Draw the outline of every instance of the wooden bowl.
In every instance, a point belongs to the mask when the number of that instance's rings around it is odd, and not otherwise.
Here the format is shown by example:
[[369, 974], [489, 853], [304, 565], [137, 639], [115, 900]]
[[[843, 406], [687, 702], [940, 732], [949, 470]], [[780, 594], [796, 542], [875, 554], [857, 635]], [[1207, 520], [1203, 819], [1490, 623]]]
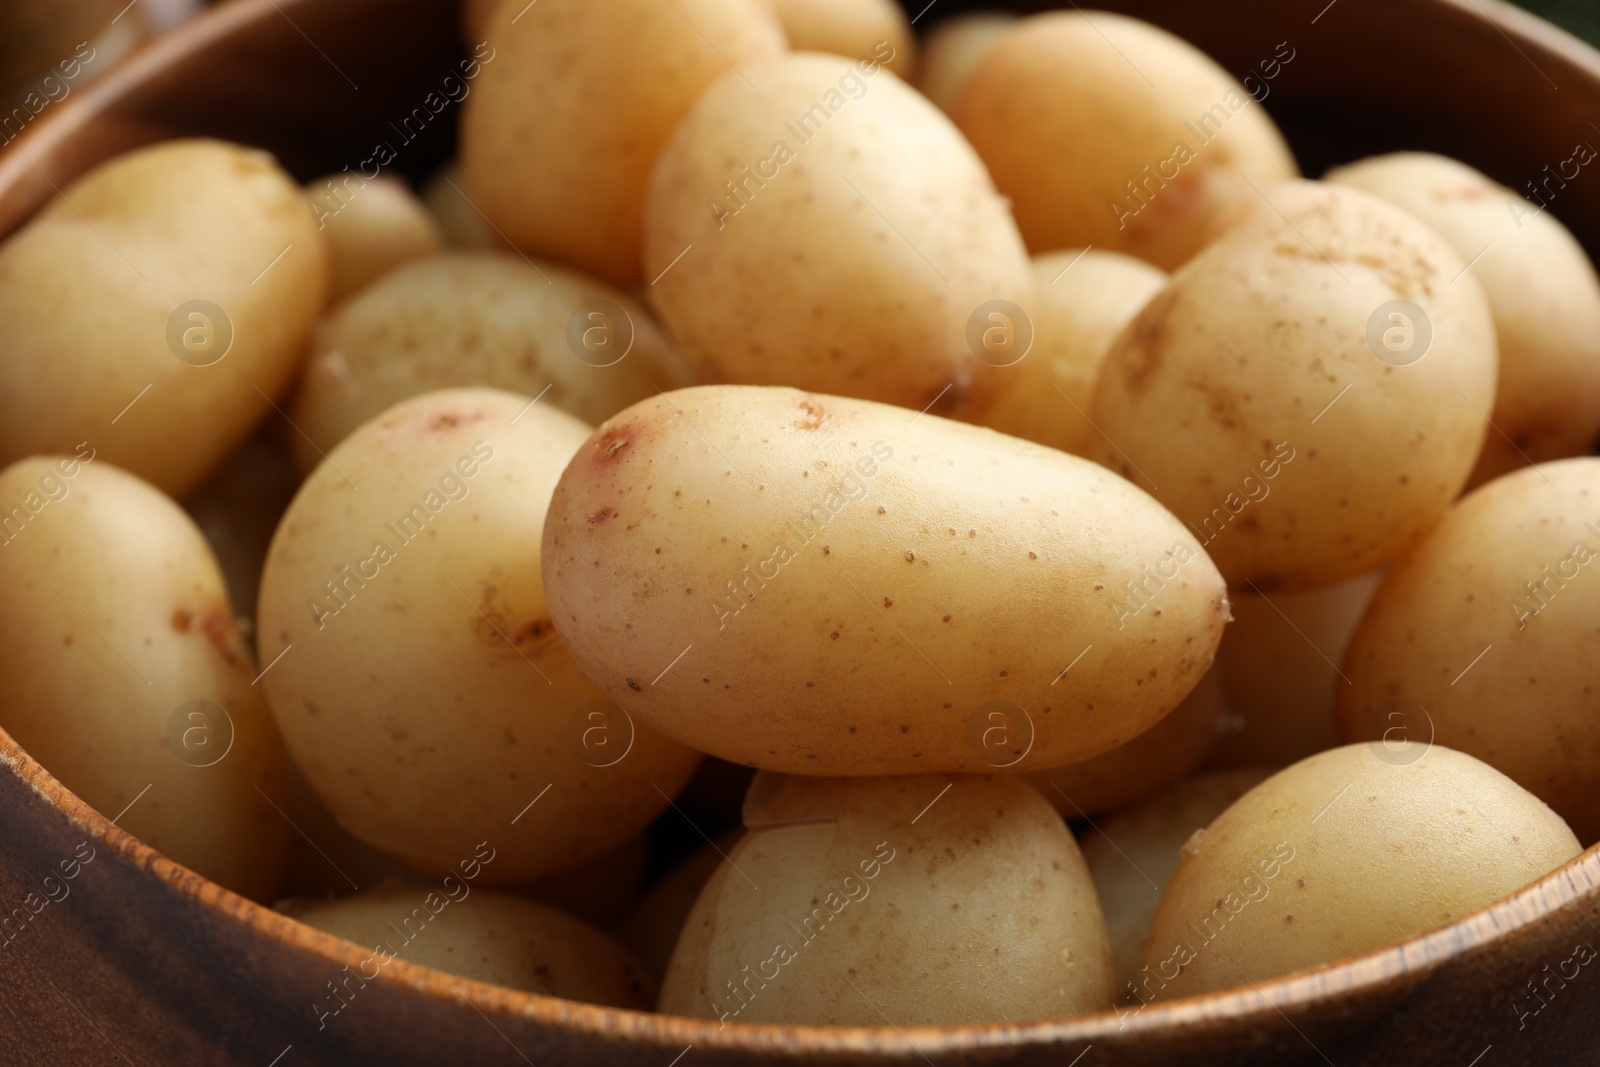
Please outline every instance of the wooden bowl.
[[[335, 1064], [779, 1064], [1166, 1064], [1435, 1064], [1459, 1067], [1595, 1062], [1600, 1044], [1600, 978], [1573, 963], [1576, 946], [1600, 944], [1600, 857], [1594, 850], [1493, 907], [1402, 944], [1256, 987], [1155, 1005], [1128, 1017], [1110, 1013], [1040, 1024], [927, 1029], [730, 1026], [591, 1006], [510, 991], [401, 963], [371, 982], [352, 977], [366, 953], [225, 891], [119, 831], [0, 733], [0, 1004], [0, 1057], [5, 1063], [274, 1065]], [[269, 148], [302, 178], [359, 164], [380, 140], [396, 146], [398, 169], [419, 176], [450, 153], [455, 112], [449, 109], [409, 144], [391, 126], [440, 83], [461, 53], [452, 6], [433, 0], [236, 0], [216, 8], [48, 111], [0, 159], [0, 235], [8, 233], [87, 168], [116, 153], [160, 138], [207, 133]], [[1312, 175], [1331, 163], [1401, 146], [1434, 149], [1465, 159], [1516, 189], [1571, 155], [1576, 142], [1600, 140], [1600, 55], [1532, 17], [1493, 0], [1238, 0], [1227, 5], [1180, 0], [1131, 0], [1107, 4], [1173, 29], [1242, 76], [1284, 41], [1296, 51], [1266, 100]], [[1578, 173], [1551, 204], [1594, 255], [1600, 239], [1600, 174]], [[44, 881], [64, 859], [91, 854], [61, 900], [50, 900]], [[324, 1018], [329, 993], [336, 983], [344, 1008]], [[963, 6], [947, 0], [929, 19]]]

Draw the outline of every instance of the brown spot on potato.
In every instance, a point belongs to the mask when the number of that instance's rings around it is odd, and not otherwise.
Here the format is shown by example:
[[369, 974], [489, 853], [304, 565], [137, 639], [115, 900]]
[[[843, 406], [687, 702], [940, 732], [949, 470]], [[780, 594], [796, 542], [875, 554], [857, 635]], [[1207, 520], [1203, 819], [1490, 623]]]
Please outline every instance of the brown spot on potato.
[[807, 397], [797, 400], [797, 405], [803, 413], [796, 421], [795, 425], [801, 429], [812, 430], [819, 429], [824, 420], [826, 413], [821, 405], [811, 398]]
[[615, 514], [614, 510], [611, 506], [607, 506], [587, 517], [587, 522], [592, 525], [598, 524], [606, 520]]
[[175, 610], [171, 618], [171, 628], [178, 633], [188, 633], [191, 627], [193, 615], [185, 609], [180, 608]]

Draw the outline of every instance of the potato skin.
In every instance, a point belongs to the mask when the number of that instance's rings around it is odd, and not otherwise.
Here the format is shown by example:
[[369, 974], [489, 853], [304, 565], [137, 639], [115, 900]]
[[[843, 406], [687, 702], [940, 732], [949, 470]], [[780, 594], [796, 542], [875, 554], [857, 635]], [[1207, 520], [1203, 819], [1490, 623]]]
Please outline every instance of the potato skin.
[[1550, 805], [1587, 845], [1600, 839], [1600, 791], [1594, 776], [1600, 761], [1600, 724], [1595, 715], [1600, 684], [1592, 650], [1600, 625], [1600, 599], [1591, 583], [1600, 583], [1600, 459], [1586, 458], [1548, 463], [1497, 479], [1464, 498], [1439, 526], [1387, 575], [1351, 639], [1343, 670], [1352, 684], [1338, 687], [1339, 726], [1346, 739], [1430, 738], [1484, 760]]
[[[1492, 321], [1483, 293], [1454, 252], [1422, 224], [1373, 196], [1339, 187], [1301, 181], [1274, 188], [1221, 239], [1184, 266], [1115, 341], [1096, 382], [1092, 418], [1106, 435], [1096, 441], [1095, 458], [1146, 487], [1197, 534], [1232, 587], [1270, 592], [1332, 584], [1387, 564], [1438, 521], [1466, 481], [1488, 428], [1483, 416], [1493, 405], [1497, 359]], [[1414, 302], [1431, 323], [1431, 344], [1422, 357], [1404, 365], [1377, 357], [1368, 332], [1394, 299]]]
[[878, 1026], [886, 1016], [902, 1027], [1044, 1019], [1101, 1010], [1110, 1006], [1112, 969], [1104, 921], [1079, 849], [1056, 814], [1031, 786], [1015, 778], [926, 776], [856, 779], [797, 778], [763, 771], [754, 781], [745, 809], [746, 833], [706, 883], [674, 951], [657, 1008], [662, 1012], [734, 1022]]
[[[486, 386], [525, 394], [594, 424], [660, 389], [676, 388], [689, 381], [676, 352], [641, 305], [610, 286], [560, 266], [497, 253], [453, 252], [423, 259], [396, 269], [321, 322], [290, 416], [298, 431], [287, 436], [298, 466], [307, 474], [323, 456], [357, 427], [403, 399], [441, 388]], [[608, 354], [579, 359], [569, 332], [585, 305], [611, 304], [600, 316], [596, 344], [619, 344], [631, 327], [632, 346], [612, 364]], [[614, 309], [620, 309], [627, 322], [617, 321]]]
[[762, 0], [778, 17], [790, 47], [793, 51], [827, 53], [854, 59], [871, 59], [880, 42], [888, 44], [893, 51], [893, 58], [885, 62], [887, 67], [904, 80], [911, 81], [918, 67], [918, 45], [904, 10], [895, 0]]
[[[73, 183], [0, 248], [0, 464], [42, 452], [69, 451], [87, 437], [105, 462], [118, 465], [177, 497], [185, 496], [216, 470], [266, 413], [292, 381], [310, 326], [322, 306], [327, 286], [327, 253], [299, 188], [266, 153], [209, 140], [164, 142], [116, 157]], [[175, 314], [193, 300], [211, 300], [232, 322], [233, 345], [219, 361], [200, 367], [180, 360], [168, 341]]]
[[348, 174], [331, 174], [307, 184], [308, 204], [328, 244], [331, 272], [329, 304], [338, 304], [401, 264], [436, 252], [444, 246], [444, 235], [439, 224], [402, 180], [385, 176], [369, 180]]
[[755, 0], [613, 0], [601, 6], [586, 0], [542, 0], [531, 8], [502, 3], [487, 21], [489, 58], [463, 108], [460, 158], [472, 199], [504, 237], [526, 252], [565, 262], [620, 286], [639, 280], [643, 194], [653, 162], [694, 101], [719, 76], [783, 52], [787, 46], [775, 15]]
[[1004, 35], [1018, 19], [1014, 13], [988, 10], [964, 12], [938, 21], [926, 35], [915, 83], [918, 89], [948, 115], [967, 80], [990, 47]]
[[[1025, 17], [987, 51], [957, 97], [952, 116], [983, 159], [1001, 192], [1011, 199], [1022, 234], [1033, 253], [1089, 246], [1138, 256], [1170, 272], [1203, 246], [1210, 218], [1233, 202], [1256, 197], [1246, 181], [1262, 186], [1299, 176], [1295, 161], [1271, 119], [1230, 74], [1191, 45], [1145, 22], [1104, 12], [1061, 11]], [[1142, 71], [1160, 71], [1155, 82]]]
[[[283, 878], [292, 830], [279, 809], [288, 810], [284, 750], [253, 680], [256, 672], [226, 595], [220, 570], [199, 530], [177, 505], [144, 481], [111, 466], [87, 444], [70, 455], [30, 458], [0, 471], [0, 725], [60, 782], [126, 831], [211, 880], [259, 902], [274, 899]], [[207, 701], [226, 718], [209, 709], [182, 710], [193, 701]]]
[[1560, 817], [1501, 773], [1468, 755], [1418, 742], [1400, 750], [1362, 744], [1328, 750], [1280, 772], [1250, 791], [1184, 846], [1182, 859], [1157, 908], [1137, 986], [1141, 1001], [1195, 995], [1255, 982], [1380, 948], [1457, 919], [1525, 886], [1579, 854], [1579, 844]]
[[983, 304], [1002, 299], [1026, 309], [1034, 298], [1026, 252], [1007, 208], [977, 157], [944, 115], [882, 67], [814, 54], [792, 54], [748, 66], [756, 90], [734, 71], [716, 81], [689, 112], [656, 163], [648, 191], [644, 230], [646, 273], [652, 305], [703, 381], [792, 386], [924, 408], [939, 399], [949, 411], [980, 397], [996, 370], [980, 360], [969, 338], [969, 324]]
[[[775, 388], [708, 385], [641, 402], [599, 428], [561, 475], [545, 530], [545, 586], [555, 626], [580, 664], [627, 712], [692, 746], [731, 761], [794, 773], [859, 775], [1040, 769], [1095, 755], [1142, 733], [1179, 703], [1208, 668], [1228, 612], [1221, 577], [1182, 527], [1137, 488], [1086, 461], [983, 429], [873, 403]], [[1032, 720], [1033, 742], [990, 752], [980, 723], [994, 700]]]
[[1463, 163], [1438, 155], [1406, 152], [1371, 158], [1329, 171], [1326, 181], [1360, 189], [1389, 201], [1420, 219], [1452, 245], [1483, 287], [1493, 313], [1501, 356], [1493, 422], [1498, 431], [1489, 433], [1469, 485], [1475, 486], [1525, 465], [1587, 453], [1600, 435], [1600, 279], [1584, 250], [1555, 216]]
[[[699, 757], [636, 721], [631, 747], [614, 761], [598, 744], [626, 740], [627, 724], [605, 710], [604, 696], [579, 670], [552, 631], [539, 574], [540, 533], [549, 496], [560, 469], [588, 431], [578, 420], [516, 394], [473, 388], [437, 391], [400, 403], [356, 431], [309, 477], [287, 512], [269, 549], [260, 598], [260, 644], [263, 663], [284, 656], [261, 680], [290, 751], [316, 797], [353, 835], [424, 874], [449, 870], [480, 841], [489, 840], [500, 856], [484, 874], [486, 884], [514, 884], [591, 860], [644, 829], [691, 774]], [[592, 705], [608, 716], [584, 727]]]

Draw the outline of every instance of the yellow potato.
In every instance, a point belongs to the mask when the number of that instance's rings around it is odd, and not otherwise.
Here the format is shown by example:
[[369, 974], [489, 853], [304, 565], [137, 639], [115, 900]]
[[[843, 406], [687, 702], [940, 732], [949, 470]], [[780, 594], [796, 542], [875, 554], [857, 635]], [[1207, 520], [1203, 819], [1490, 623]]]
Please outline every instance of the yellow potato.
[[979, 10], [966, 12], [941, 20], [934, 25], [925, 38], [915, 83], [918, 89], [942, 110], [949, 114], [972, 72], [988, 51], [1015, 23], [1017, 16], [1010, 12]]
[[500, 856], [483, 876], [487, 884], [517, 884], [597, 857], [643, 830], [692, 773], [698, 756], [622, 715], [579, 671], [551, 627], [539, 574], [541, 526], [555, 478], [588, 429], [574, 418], [515, 394], [477, 389], [433, 392], [396, 405], [345, 440], [309, 478], [285, 515], [268, 555], [260, 602], [261, 658], [271, 666], [261, 681], [291, 753], [314, 793], [346, 829], [382, 852], [426, 874], [448, 870], [479, 841], [490, 840]]
[[420, 260], [399, 268], [338, 309], [319, 326], [290, 418], [296, 430], [287, 436], [299, 468], [307, 472], [352, 431], [393, 404], [428, 391], [456, 386], [487, 386], [522, 393], [595, 424], [642, 398], [685, 384], [687, 375], [677, 354], [644, 308], [612, 287], [565, 268], [494, 252], [453, 252]]
[[226, 595], [220, 571], [200, 532], [176, 504], [146, 483], [111, 466], [85, 441], [70, 455], [25, 459], [0, 472], [0, 725], [67, 788], [144, 842], [223, 886], [256, 900], [272, 900], [280, 885], [289, 848], [284, 751], [253, 681], [257, 674]]
[[1030, 785], [1012, 778], [920, 776], [839, 780], [759, 774], [744, 808], [747, 832], [705, 885], [672, 956], [658, 1006], [662, 1012], [731, 1022], [874, 1026], [917, 1026], [1033, 1020], [1104, 1010], [1112, 1000], [1112, 964], [1105, 924], [1079, 849], [1055, 813]]
[[477, 42], [482, 40], [495, 13], [504, 0], [463, 0], [461, 7], [461, 25], [464, 38], [471, 42]]
[[1021, 360], [1000, 370], [993, 398], [972, 421], [999, 431], [1082, 456], [1089, 456], [1099, 436], [1089, 418], [1095, 379], [1103, 359], [1124, 327], [1167, 283], [1165, 273], [1137, 259], [1117, 253], [1089, 250], [1046, 254], [1033, 260], [1036, 297], [1030, 313], [1034, 345]]
[[1529, 464], [1587, 453], [1600, 435], [1600, 281], [1584, 249], [1550, 212], [1458, 161], [1426, 153], [1398, 153], [1364, 160], [1329, 172], [1325, 180], [1363, 190], [1393, 203], [1420, 219], [1450, 243], [1481, 283], [1493, 313], [1501, 357], [1493, 423], [1471, 483], [1475, 485]]
[[444, 244], [443, 230], [401, 180], [387, 177], [366, 180], [357, 175], [346, 173], [326, 176], [307, 185], [308, 202], [328, 245], [331, 266], [330, 303], [339, 303], [403, 263], [437, 252]]
[[0, 464], [47, 451], [70, 451], [87, 438], [104, 461], [121, 466], [175, 496], [184, 497], [215, 472], [290, 384], [327, 288], [327, 251], [300, 189], [266, 153], [208, 140], [164, 142], [114, 158], [72, 183], [0, 249]]
[[[631, 715], [696, 748], [735, 762], [798, 773], [858, 775], [1041, 769], [1096, 755], [1134, 738], [1179, 704], [1209, 666], [1228, 611], [1221, 577], [1181, 525], [1136, 487], [1084, 460], [978, 428], [883, 405], [780, 388], [713, 386], [679, 391], [637, 404], [602, 426], [573, 458], [556, 489], [545, 531], [545, 586], [553, 621], [579, 664]], [[1013, 744], [993, 747], [988, 716], [997, 711], [1018, 725]]]
[[[952, 116], [987, 165], [1000, 191], [1011, 199], [1022, 234], [1033, 253], [1090, 246], [1137, 256], [1171, 271], [1203, 246], [1211, 217], [1232, 202], [1257, 196], [1250, 188], [1297, 177], [1297, 166], [1280, 133], [1257, 101], [1271, 89], [1255, 78], [1250, 91], [1193, 46], [1145, 22], [1105, 12], [1062, 11], [1026, 17], [987, 50], [956, 99]], [[1276, 76], [1295, 54], [1286, 41], [1260, 60], [1264, 78]]]
[[1463, 917], [1534, 881], [1580, 853], [1578, 842], [1557, 814], [1502, 774], [1469, 755], [1416, 742], [1401, 746], [1353, 745], [1331, 750], [1297, 763], [1254, 788], [1189, 840], [1154, 917], [1134, 995], [1145, 1003], [1241, 986], [1377, 949]]
[[1233, 588], [1271, 592], [1336, 583], [1387, 564], [1442, 517], [1472, 469], [1487, 429], [1483, 416], [1493, 404], [1497, 358], [1492, 321], [1481, 289], [1449, 246], [1415, 219], [1364, 192], [1301, 181], [1265, 190], [1273, 202], [1256, 205], [1224, 238], [1186, 264], [1116, 340], [1097, 378], [1091, 416], [1101, 431], [1094, 457], [1150, 490], [1195, 532]]
[[980, 162], [946, 117], [898, 79], [871, 64], [812, 54], [795, 54], [748, 65], [749, 82], [735, 72], [723, 76], [701, 97], [665, 148], [651, 178], [645, 216], [645, 260], [650, 299], [669, 331], [706, 381], [788, 385], [924, 408], [942, 398], [952, 410], [993, 376], [996, 359], [977, 346], [990, 307], [1031, 305], [1032, 284], [1025, 250], [1007, 210]]
[[424, 189], [424, 201], [437, 223], [449, 248], [469, 250], [487, 250], [497, 248], [505, 244], [488, 226], [483, 216], [465, 195], [465, 180], [459, 163], [452, 161], [429, 180]]
[[1556, 809], [1586, 845], [1600, 839], [1600, 794], [1594, 782], [1600, 744], [1594, 643], [1600, 621], [1600, 459], [1586, 458], [1550, 463], [1502, 477], [1467, 496], [1430, 535], [1388, 573], [1356, 630], [1343, 664], [1352, 684], [1339, 687], [1339, 723], [1347, 739], [1433, 739], [1490, 763]]
[[797, 51], [828, 53], [852, 59], [876, 59], [908, 82], [918, 67], [917, 43], [904, 10], [895, 0], [763, 0], [776, 14], [791, 48]]
[[577, 1001], [642, 1010], [650, 1007], [655, 984], [636, 960], [606, 935], [586, 923], [544, 905], [479, 888], [467, 874], [453, 872], [432, 888], [389, 882], [356, 896], [333, 902], [286, 900], [277, 909], [301, 922], [371, 950], [371, 954], [334, 982], [335, 988], [313, 1002], [320, 1022], [358, 1004], [360, 991], [396, 958], [484, 982]]
[[1080, 846], [1107, 920], [1115, 966], [1118, 995], [1138, 1000], [1141, 996], [1133, 983], [1143, 965], [1147, 937], [1162, 893], [1178, 865], [1181, 848], [1189, 838], [1271, 773], [1261, 768], [1199, 775], [1182, 781], [1118, 815], [1084, 831]]
[[678, 938], [704, 886], [718, 865], [726, 862], [726, 856], [743, 834], [742, 829], [735, 829], [718, 836], [714, 843], [709, 842], [680, 863], [664, 877], [638, 902], [618, 931], [619, 939], [658, 981], [665, 974]]
[[1214, 666], [1175, 710], [1146, 731], [1121, 746], [1087, 760], [1026, 776], [1067, 820], [1078, 820], [1122, 808], [1161, 791], [1199, 765], [1220, 741], [1225, 709], [1219, 671]]
[[1298, 593], [1273, 593], [1269, 597], [1246, 592], [1230, 596], [1234, 619], [1224, 634], [1217, 658], [1232, 718], [1229, 731], [1206, 765], [1211, 768], [1258, 766], [1280, 768], [1339, 744], [1334, 711], [1336, 692], [1348, 684], [1338, 671], [1352, 634], [1383, 575], [1374, 572], [1334, 585]]
[[205, 536], [221, 568], [231, 602], [254, 647], [253, 628], [262, 569], [270, 540], [300, 481], [284, 453], [262, 433], [245, 443], [211, 481], [185, 503], [186, 509]]
[[746, 70], [786, 49], [782, 31], [769, 7], [754, 0], [609, 0], [541, 0], [535, 5], [500, 4], [484, 31], [492, 50], [463, 109], [460, 156], [472, 201], [510, 242], [527, 252], [567, 263], [618, 285], [639, 280], [643, 201], [651, 165], [698, 96], [721, 74]]

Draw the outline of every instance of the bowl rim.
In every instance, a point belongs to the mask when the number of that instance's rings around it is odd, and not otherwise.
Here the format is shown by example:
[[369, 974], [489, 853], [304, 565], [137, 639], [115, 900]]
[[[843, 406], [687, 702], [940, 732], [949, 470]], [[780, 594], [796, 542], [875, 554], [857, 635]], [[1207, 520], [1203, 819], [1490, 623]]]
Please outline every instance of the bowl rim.
[[[1581, 901], [1600, 901], [1600, 844], [1593, 845], [1542, 878], [1475, 911], [1407, 939], [1343, 959], [1234, 988], [1058, 1019], [937, 1026], [846, 1026], [719, 1021], [592, 1004], [505, 987], [393, 958], [373, 981], [443, 1001], [461, 1000], [488, 1017], [520, 1019], [596, 1041], [648, 1042], [670, 1051], [686, 1046], [735, 1054], [801, 1048], [812, 1054], [932, 1055], [1105, 1040], [1120, 1033], [1186, 1032], [1197, 1024], [1221, 1021], [1246, 1025], [1280, 1018], [1294, 1026], [1287, 1010], [1310, 1008], [1348, 994], [1389, 992], [1388, 983], [1401, 976], [1420, 979], [1454, 959]], [[236, 894], [166, 856], [119, 827], [68, 789], [0, 727], [0, 762], [59, 816], [128, 863], [153, 875], [167, 891], [243, 924], [253, 932], [337, 967], [359, 968], [370, 951]], [[55, 185], [46, 172], [52, 150], [110, 110], [125, 92], [233, 33], [316, 0], [229, 0], [205, 9], [175, 30], [139, 46], [102, 75], [39, 118], [0, 151], [0, 190]], [[1543, 19], [1504, 0], [1411, 0], [1417, 7], [1485, 20], [1521, 53], [1520, 39], [1600, 75], [1600, 52]], [[0, 240], [24, 224], [38, 206], [9, 223], [0, 215]]]

